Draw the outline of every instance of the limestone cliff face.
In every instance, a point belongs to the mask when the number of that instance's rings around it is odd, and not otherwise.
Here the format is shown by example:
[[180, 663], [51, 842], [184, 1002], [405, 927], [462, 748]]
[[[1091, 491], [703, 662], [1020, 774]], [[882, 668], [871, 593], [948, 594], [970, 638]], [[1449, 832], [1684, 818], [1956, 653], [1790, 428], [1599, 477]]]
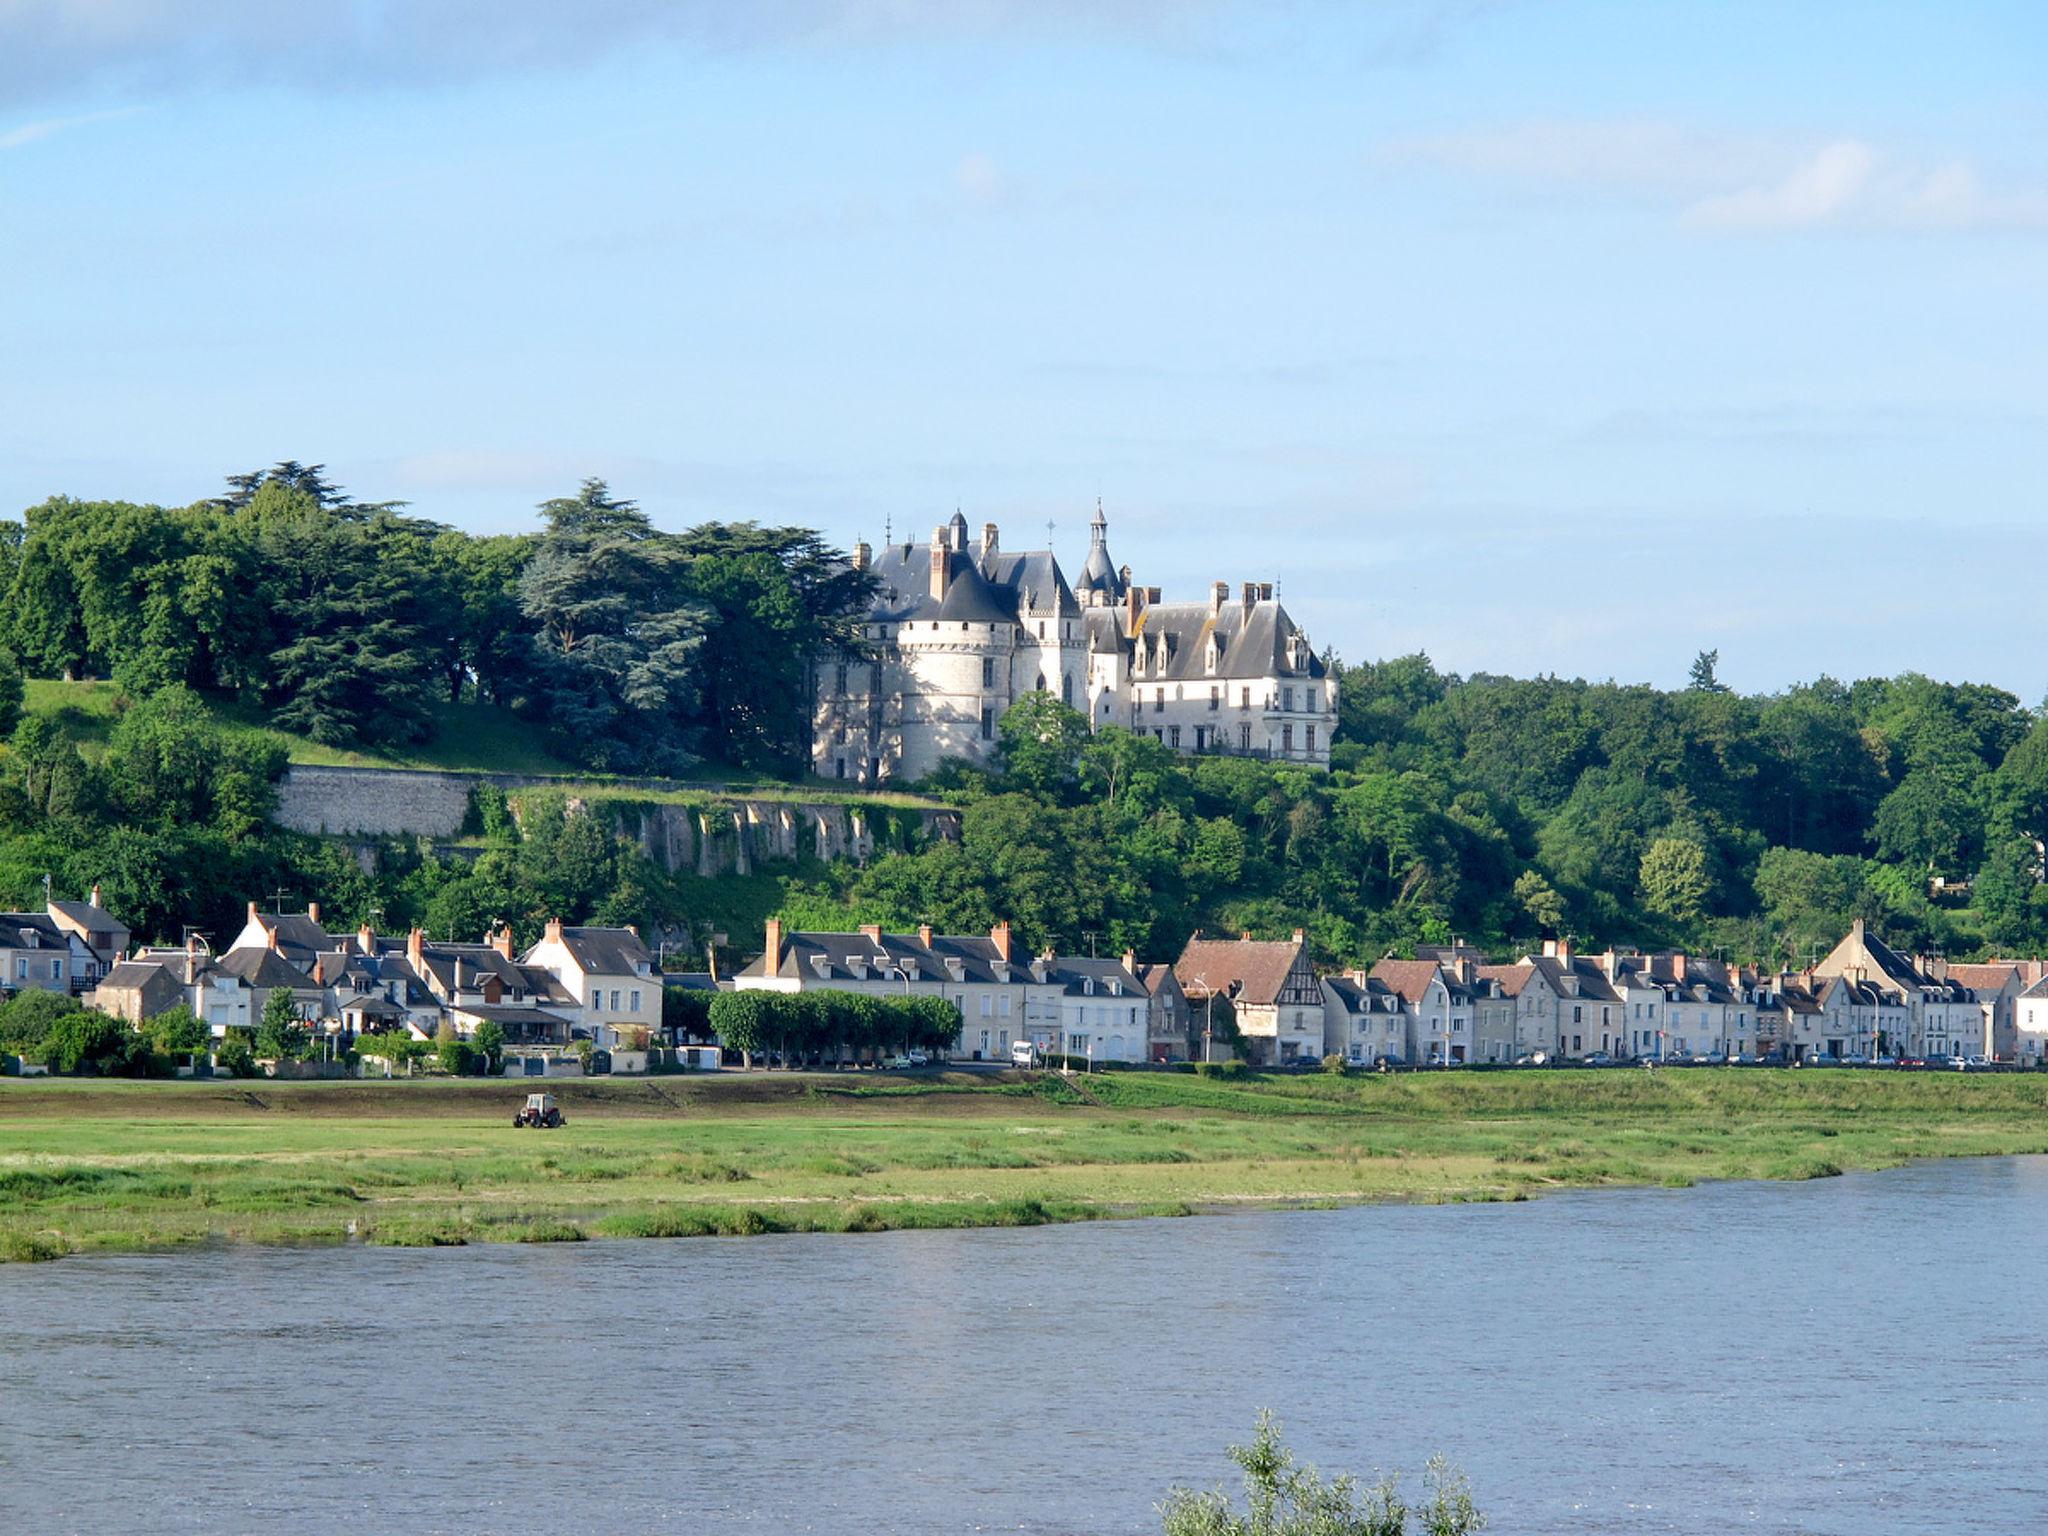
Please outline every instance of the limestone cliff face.
[[[705, 786], [701, 800], [685, 804], [634, 798], [634, 789], [696, 792], [691, 787], [648, 781], [607, 784], [601, 794], [569, 801], [572, 812], [606, 815], [649, 857], [671, 872], [689, 871], [706, 876], [752, 872], [759, 863], [809, 858], [867, 860], [879, 848], [910, 848], [934, 839], [957, 839], [958, 815], [952, 810], [885, 807], [833, 801], [810, 802], [751, 799]], [[517, 810], [520, 791], [551, 786], [550, 780], [521, 776], [295, 765], [280, 783], [275, 821], [293, 831], [356, 838], [411, 837], [446, 839], [460, 835], [477, 784], [492, 784], [507, 792]]]

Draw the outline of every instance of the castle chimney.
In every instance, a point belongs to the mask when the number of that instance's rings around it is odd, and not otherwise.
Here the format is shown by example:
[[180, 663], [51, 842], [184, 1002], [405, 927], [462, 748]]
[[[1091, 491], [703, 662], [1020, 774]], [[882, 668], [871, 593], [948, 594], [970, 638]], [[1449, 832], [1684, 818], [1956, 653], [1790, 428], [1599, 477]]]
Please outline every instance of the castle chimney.
[[489, 943], [502, 957], [508, 960], [513, 959], [513, 934], [509, 924], [501, 923], [489, 937]]
[[1273, 594], [1272, 583], [1260, 583], [1259, 588], [1259, 597], [1261, 601], [1271, 601]]
[[1242, 605], [1248, 614], [1257, 601], [1257, 585], [1248, 581], [1242, 584], [1241, 591]]
[[365, 922], [360, 927], [356, 936], [359, 949], [364, 955], [374, 955], [376, 951], [375, 934], [373, 929], [369, 923]]
[[981, 558], [985, 570], [999, 552], [998, 525], [992, 521], [984, 524], [981, 537]]
[[853, 568], [857, 571], [865, 571], [870, 568], [872, 561], [872, 552], [870, 546], [865, 542], [857, 542], [853, 548], [852, 557]]
[[1227, 599], [1228, 593], [1228, 582], [1218, 581], [1212, 584], [1210, 607], [1210, 615], [1212, 619], [1218, 617]]
[[317, 984], [324, 986], [326, 981], [324, 956], [316, 955], [310, 978]]
[[990, 931], [990, 937], [1002, 961], [1008, 964], [1012, 954], [1011, 925], [1006, 919], [994, 926]]
[[406, 950], [408, 962], [415, 973], [424, 979], [425, 971], [423, 953], [425, 936], [423, 930], [414, 925], [409, 931]]
[[307, 908], [307, 918], [317, 927], [321, 923], [321, 909], [318, 902], [309, 902]]
[[917, 930], [920, 944], [929, 950], [933, 936], [933, 929], [927, 922], [919, 925]]
[[102, 908], [102, 890], [100, 884], [95, 882], [90, 889], [89, 898], [89, 905], [95, 909]]
[[935, 529], [930, 558], [930, 596], [935, 600], [943, 599], [951, 580], [951, 552], [945, 538], [945, 529]]
[[764, 940], [764, 975], [773, 976], [779, 973], [783, 944], [783, 928], [779, 918], [772, 917], [766, 920]]

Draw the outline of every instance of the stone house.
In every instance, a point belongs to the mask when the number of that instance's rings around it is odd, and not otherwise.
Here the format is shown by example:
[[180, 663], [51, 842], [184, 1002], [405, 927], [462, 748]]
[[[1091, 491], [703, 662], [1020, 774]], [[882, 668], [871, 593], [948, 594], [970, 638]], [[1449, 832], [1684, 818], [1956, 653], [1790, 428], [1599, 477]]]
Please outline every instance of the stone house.
[[986, 937], [937, 934], [926, 924], [912, 934], [887, 933], [873, 924], [852, 932], [785, 930], [779, 919], [767, 920], [763, 954], [736, 973], [734, 989], [791, 992], [838, 990], [888, 997], [936, 996], [950, 1003], [960, 1015], [962, 1027], [951, 1054], [965, 1060], [1008, 1060], [1013, 1043], [1029, 1040], [1044, 1050], [1056, 1050], [1064, 1032], [1063, 990], [1043, 960], [1029, 956], [1014, 941], [1008, 923], [998, 924]]
[[1283, 1065], [1321, 1057], [1326, 1012], [1322, 989], [1314, 973], [1304, 931], [1297, 928], [1289, 941], [1256, 941], [1247, 936], [1234, 940], [1191, 939], [1174, 965], [1176, 976], [1192, 1007], [1199, 1011], [1210, 996], [1227, 1000], [1254, 1065]]
[[[1040, 957], [1038, 968], [1058, 994], [1059, 1038], [1049, 1049], [1098, 1061], [1141, 1062], [1147, 1060], [1151, 1038], [1152, 996], [1138, 975], [1134, 954], [1118, 959], [1063, 957], [1050, 952]], [[1000, 1060], [1007, 1052], [1000, 1045], [994, 1055]]]
[[1381, 1063], [1404, 1064], [1412, 1059], [1409, 1025], [1402, 998], [1384, 982], [1363, 971], [1355, 971], [1323, 977], [1320, 984], [1324, 1002], [1324, 1026], [1323, 1055], [1337, 1054], [1354, 1066], [1375, 1066]]
[[[567, 1013], [576, 1029], [602, 1048], [615, 1049], [660, 1039], [662, 1019], [662, 980], [655, 957], [632, 927], [566, 926], [557, 919], [549, 919], [542, 940], [518, 959], [522, 971], [542, 970], [558, 982], [565, 997], [549, 997], [549, 1010]], [[499, 954], [509, 959], [510, 936], [507, 931], [496, 944]]]
[[[1148, 1059], [1160, 1063], [1198, 1059], [1198, 1044], [1194, 1037], [1192, 1012], [1187, 998], [1171, 966], [1163, 963], [1137, 966], [1137, 973], [1151, 1000], [1148, 1028]], [[1126, 955], [1127, 964], [1134, 960], [1134, 955]]]
[[131, 929], [104, 908], [101, 887], [96, 883], [91, 888], [87, 902], [50, 899], [46, 905], [47, 915], [56, 926], [84, 945], [88, 954], [79, 957], [72, 979], [74, 991], [89, 990], [121, 960], [131, 940]]

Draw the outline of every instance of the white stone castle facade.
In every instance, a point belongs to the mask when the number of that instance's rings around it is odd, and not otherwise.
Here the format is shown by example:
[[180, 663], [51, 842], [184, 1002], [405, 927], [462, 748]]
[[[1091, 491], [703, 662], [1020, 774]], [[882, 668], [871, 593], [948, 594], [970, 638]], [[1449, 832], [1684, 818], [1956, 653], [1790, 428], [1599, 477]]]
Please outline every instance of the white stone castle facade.
[[1106, 520], [1098, 505], [1080, 581], [1071, 586], [1051, 551], [1004, 552], [992, 522], [973, 546], [961, 514], [934, 530], [930, 543], [857, 544], [853, 561], [877, 580], [876, 596], [864, 627], [865, 654], [823, 656], [813, 661], [813, 767], [820, 776], [870, 784], [920, 779], [949, 757], [984, 762], [996, 747], [996, 724], [1008, 707], [1032, 691], [1055, 693], [1099, 728], [1112, 724], [1148, 734], [1183, 753], [1219, 752], [1327, 767], [1337, 711], [1337, 681], [1265, 583], [1214, 584], [1206, 602], [1162, 604], [1159, 589], [1134, 586], [1129, 567], [1115, 568], [1106, 548]]

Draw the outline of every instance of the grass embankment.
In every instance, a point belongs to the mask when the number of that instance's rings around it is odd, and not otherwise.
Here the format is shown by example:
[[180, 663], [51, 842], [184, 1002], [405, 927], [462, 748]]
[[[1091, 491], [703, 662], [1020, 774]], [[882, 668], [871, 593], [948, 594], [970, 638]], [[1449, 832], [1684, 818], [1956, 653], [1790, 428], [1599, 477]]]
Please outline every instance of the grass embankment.
[[762, 1074], [560, 1084], [569, 1126], [557, 1132], [512, 1131], [509, 1120], [526, 1084], [430, 1080], [384, 1084], [0, 1082], [0, 1258], [37, 1258], [84, 1250], [150, 1248], [208, 1239], [419, 1244], [1034, 1223], [1131, 1214], [1183, 1214], [1226, 1205], [1525, 1199], [1554, 1189], [1736, 1178], [1804, 1179], [1929, 1157], [2048, 1152], [2048, 1075], [1936, 1076], [1688, 1070], [1215, 1080], [1168, 1074], [1101, 1074], [1076, 1087], [1054, 1080]]
[[[436, 704], [434, 736], [418, 746], [355, 750], [332, 746], [277, 728], [256, 708], [214, 705], [213, 712], [222, 729], [234, 733], [264, 733], [281, 741], [291, 764], [511, 774], [557, 779], [562, 792], [588, 799], [627, 798], [644, 803], [696, 804], [712, 793], [767, 801], [868, 803], [900, 808], [932, 808], [942, 803], [931, 798], [902, 792], [849, 790], [841, 780], [784, 780], [708, 762], [671, 781], [673, 789], [621, 789], [616, 781], [566, 762], [547, 750], [540, 732], [500, 706], [468, 701]], [[102, 750], [122, 705], [122, 691], [112, 681], [26, 680], [24, 712], [42, 717], [93, 755]]]

